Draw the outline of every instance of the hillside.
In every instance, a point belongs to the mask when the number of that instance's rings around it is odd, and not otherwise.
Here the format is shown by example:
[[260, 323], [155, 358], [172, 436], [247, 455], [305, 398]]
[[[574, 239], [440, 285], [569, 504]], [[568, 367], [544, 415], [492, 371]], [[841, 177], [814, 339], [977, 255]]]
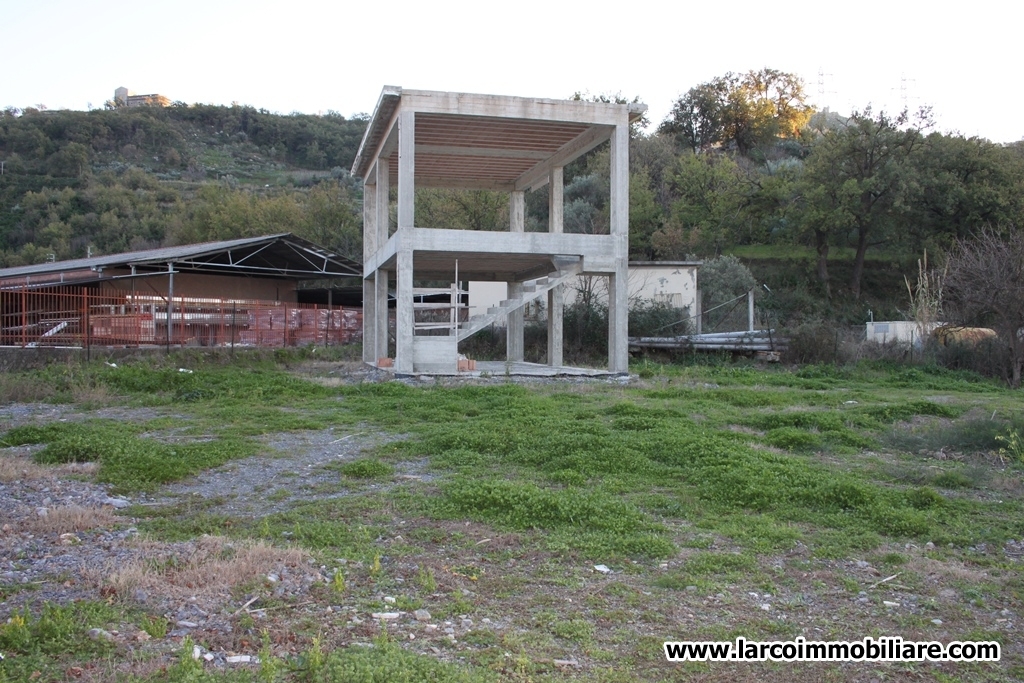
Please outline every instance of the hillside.
[[0, 114], [0, 158], [5, 162], [0, 182], [0, 267], [125, 250], [267, 232], [292, 231], [353, 254], [359, 250], [359, 189], [347, 176], [367, 121], [340, 116], [282, 115], [240, 106], [185, 105], [88, 111], [7, 111]]

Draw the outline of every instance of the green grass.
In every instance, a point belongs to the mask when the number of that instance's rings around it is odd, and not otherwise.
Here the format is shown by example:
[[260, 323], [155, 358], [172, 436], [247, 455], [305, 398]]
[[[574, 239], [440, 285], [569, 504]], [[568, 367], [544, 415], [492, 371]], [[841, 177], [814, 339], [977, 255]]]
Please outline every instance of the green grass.
[[72, 663], [92, 660], [110, 655], [115, 649], [115, 645], [107, 640], [90, 638], [88, 633], [91, 628], [109, 629], [128, 615], [104, 603], [80, 601], [64, 606], [46, 602], [37, 615], [26, 609], [17, 612], [0, 626], [0, 652], [6, 656], [0, 667], [0, 681], [63, 680], [64, 670]]
[[[289, 355], [274, 359], [248, 358], [236, 363], [192, 358], [192, 374], [177, 372], [181, 358], [124, 364], [121, 373], [92, 365], [69, 371], [68, 386], [104, 386], [125, 404], [156, 406], [175, 416], [138, 424], [93, 420], [14, 429], [0, 436], [5, 444], [44, 443], [39, 462], [97, 461], [100, 479], [123, 489], [145, 490], [259, 450], [255, 436], [279, 431], [333, 428], [409, 435], [352, 460], [331, 465], [347, 495], [312, 501], [267, 489], [264, 495], [292, 506], [258, 519], [229, 518], [217, 512], [217, 501], [184, 501], [176, 506], [132, 508], [139, 529], [155, 539], [185, 540], [208, 532], [302, 546], [333, 568], [346, 558], [345, 600], [379, 602], [379, 593], [399, 595], [405, 608], [422, 605], [438, 619], [467, 614], [481, 618], [496, 595], [519, 596], [525, 580], [552, 587], [606, 586], [587, 594], [595, 601], [618, 600], [607, 612], [620, 624], [632, 610], [649, 609], [652, 625], [665, 618], [640, 589], [679, 591], [683, 602], [694, 585], [700, 599], [728, 588], [772, 592], [786, 585], [788, 564], [864, 558], [913, 585], [912, 547], [932, 541], [938, 549], [992, 573], [1016, 571], [1001, 558], [968, 550], [1024, 537], [1019, 464], [993, 468], [998, 436], [1022, 425], [1019, 395], [969, 373], [877, 363], [788, 369], [751, 364], [646, 366], [650, 375], [643, 384], [411, 386], [395, 382], [324, 388], [288, 374]], [[610, 641], [590, 617], [532, 587], [529, 604], [550, 614], [528, 623], [525, 636], [480, 630], [460, 653], [469, 664], [456, 670], [383, 640], [370, 649], [306, 650], [290, 660], [268, 659], [279, 680], [485, 680], [508, 673], [504, 652], [546, 657], [570, 647], [598, 657]], [[198, 671], [182, 660], [151, 680], [250, 680], [241, 673]], [[513, 575], [524, 548], [542, 559], [530, 579]], [[601, 563], [614, 567], [617, 575], [591, 578], [579, 569]], [[408, 480], [394, 475], [426, 461], [429, 476]], [[1002, 583], [972, 599], [990, 602], [1006, 598]], [[863, 581], [839, 575], [829, 585], [859, 587]], [[619, 571], [638, 584], [614, 593]], [[945, 448], [956, 456], [940, 460], [930, 454]], [[750, 632], [782, 628], [767, 620]], [[544, 674], [549, 670], [534, 666], [515, 670]], [[443, 570], [425, 558], [445, 557]], [[664, 558], [672, 570], [652, 569]]]
[[41, 464], [55, 464], [73, 462], [98, 462], [100, 466], [97, 477], [100, 481], [112, 484], [119, 491], [151, 491], [158, 486], [222, 464], [232, 459], [249, 456], [257, 451], [254, 443], [235, 437], [170, 445], [151, 438], [142, 438], [134, 435], [144, 429], [139, 425], [129, 425], [108, 420], [94, 420], [78, 423], [56, 423], [44, 426], [25, 426], [10, 430], [0, 438], [1, 445], [47, 444], [45, 448], [34, 455], [34, 460]]
[[369, 458], [365, 458], [342, 464], [336, 468], [345, 476], [360, 479], [381, 479], [394, 477], [395, 472], [395, 468], [388, 463], [377, 459]]

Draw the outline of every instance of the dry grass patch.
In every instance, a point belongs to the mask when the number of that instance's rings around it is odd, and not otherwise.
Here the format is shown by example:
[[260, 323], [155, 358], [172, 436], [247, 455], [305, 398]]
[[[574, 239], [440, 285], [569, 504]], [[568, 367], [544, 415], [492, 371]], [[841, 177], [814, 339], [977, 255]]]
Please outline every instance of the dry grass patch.
[[114, 526], [119, 520], [113, 513], [111, 509], [106, 507], [87, 507], [74, 505], [50, 508], [45, 517], [36, 517], [29, 525], [32, 530], [37, 533], [66, 533], [82, 531], [97, 528]]
[[959, 582], [973, 584], [978, 584], [991, 578], [987, 571], [970, 568], [960, 560], [952, 559], [941, 561], [923, 555], [911, 555], [905, 567], [909, 570], [920, 574], [941, 585], [947, 582]]
[[91, 475], [99, 466], [96, 462], [78, 463], [69, 463], [56, 466], [41, 466], [35, 463], [27, 456], [0, 456], [0, 482], [5, 483], [45, 479], [54, 479], [70, 475]]
[[203, 594], [209, 596], [229, 592], [236, 587], [261, 580], [270, 573], [279, 571], [282, 567], [295, 568], [305, 565], [309, 556], [307, 552], [296, 548], [278, 548], [261, 541], [235, 541], [222, 537], [204, 536], [191, 543], [163, 543], [151, 541], [141, 541], [136, 544], [137, 558], [118, 567], [114, 567], [93, 577], [99, 585], [126, 597], [138, 588], [152, 594], [173, 598]]

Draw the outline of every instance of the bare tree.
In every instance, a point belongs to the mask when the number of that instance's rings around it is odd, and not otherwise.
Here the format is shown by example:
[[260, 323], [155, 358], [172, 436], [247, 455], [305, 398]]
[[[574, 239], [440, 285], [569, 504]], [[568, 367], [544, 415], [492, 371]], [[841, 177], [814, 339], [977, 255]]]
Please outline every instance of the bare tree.
[[1003, 234], [992, 228], [983, 229], [971, 239], [958, 240], [950, 251], [946, 278], [944, 284], [944, 307], [951, 318], [964, 325], [989, 327], [996, 331], [999, 339], [1007, 348], [1010, 358], [1007, 379], [1011, 387], [1019, 389], [1024, 365], [1024, 338], [1020, 335], [1024, 324], [1024, 233], [1012, 227]]

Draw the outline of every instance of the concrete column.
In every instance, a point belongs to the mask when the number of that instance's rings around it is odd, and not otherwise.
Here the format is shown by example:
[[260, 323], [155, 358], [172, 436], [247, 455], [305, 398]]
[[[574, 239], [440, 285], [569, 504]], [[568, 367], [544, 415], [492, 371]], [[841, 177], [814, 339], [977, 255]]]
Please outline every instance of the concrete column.
[[415, 173], [415, 115], [413, 111], [404, 110], [399, 113], [398, 130], [399, 139], [398, 146], [398, 207], [397, 225], [398, 229], [414, 227]]
[[547, 298], [547, 355], [548, 365], [559, 368], [563, 363], [563, 345], [564, 285], [560, 285], [548, 291]]
[[609, 318], [608, 322], [609, 326], [608, 336], [609, 342], [609, 371], [615, 373], [628, 373], [628, 292], [626, 284], [628, 276], [627, 266], [608, 276], [609, 304], [608, 312]]
[[[506, 332], [506, 356], [508, 361], [520, 362], [524, 360], [524, 335], [525, 327], [524, 310], [521, 308], [508, 314]], [[521, 233], [525, 231], [525, 193], [521, 191], [512, 191], [510, 198], [510, 232], [516, 232]], [[509, 282], [508, 287], [508, 299], [514, 299], [523, 297], [523, 285], [519, 282]]]
[[525, 192], [521, 191], [512, 191], [510, 194], [510, 232], [517, 233], [525, 232]]
[[398, 245], [396, 261], [396, 332], [395, 371], [401, 374], [413, 374], [414, 314], [413, 301], [414, 257], [411, 247], [403, 243], [402, 230], [414, 227], [415, 171], [415, 113], [410, 110], [403, 110], [399, 112], [398, 128], [398, 174], [397, 239], [401, 240]]
[[400, 247], [397, 253], [396, 331], [396, 341], [395, 372], [402, 374], [413, 374], [414, 311], [413, 306], [413, 253], [410, 247]]
[[[549, 366], [556, 367], [563, 365], [563, 329], [564, 307], [564, 285], [560, 285], [548, 291], [547, 298], [547, 361]], [[562, 167], [556, 167], [551, 170], [549, 181], [549, 233], [563, 233], [564, 180]]]
[[386, 158], [381, 158], [376, 161], [375, 224], [376, 234], [375, 245], [377, 249], [383, 248], [388, 241], [390, 216], [389, 210], [390, 180], [390, 172], [389, 163]]
[[563, 233], [564, 181], [563, 167], [556, 167], [551, 170], [549, 178], [549, 233]]
[[[364, 362], [372, 364], [376, 363], [376, 346], [375, 335], [376, 331], [375, 308], [375, 273], [366, 278], [364, 273], [363, 288], [363, 325], [362, 358]], [[377, 197], [375, 184], [369, 184], [364, 181], [363, 194], [363, 227], [364, 263], [368, 262], [377, 251], [377, 230], [376, 225], [377, 211], [376, 207]]]
[[628, 230], [629, 226], [628, 161], [629, 127], [627, 120], [616, 125], [610, 141], [610, 232], [614, 239], [615, 259], [615, 273], [609, 276], [609, 371], [619, 373], [628, 372]]
[[388, 300], [389, 282], [389, 272], [385, 270], [378, 270], [375, 275], [374, 282], [374, 323], [375, 327], [374, 340], [375, 345], [373, 362], [382, 357], [390, 357], [389, 342], [390, 333]]
[[376, 184], [364, 181], [363, 194], [363, 259], [364, 263], [370, 260], [378, 248], [376, 223], [377, 219], [377, 212], [376, 205], [377, 199]]
[[373, 275], [363, 279], [363, 316], [362, 359], [364, 363], [375, 364], [377, 359], [376, 352], [376, 307], [375, 282], [380, 270]]

